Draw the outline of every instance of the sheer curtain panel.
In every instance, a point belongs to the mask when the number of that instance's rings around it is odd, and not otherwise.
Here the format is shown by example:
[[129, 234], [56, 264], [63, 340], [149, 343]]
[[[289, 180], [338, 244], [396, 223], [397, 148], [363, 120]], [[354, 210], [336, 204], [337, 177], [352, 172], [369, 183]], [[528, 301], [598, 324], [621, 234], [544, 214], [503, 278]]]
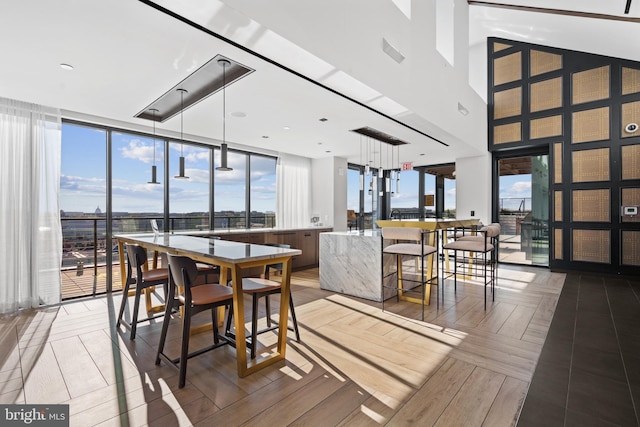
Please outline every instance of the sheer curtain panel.
[[310, 213], [311, 163], [310, 159], [291, 155], [281, 155], [278, 159], [276, 169], [277, 202], [276, 207], [276, 224], [278, 228], [301, 228], [310, 226]]
[[61, 277], [62, 237], [59, 207], [59, 187], [61, 156], [61, 120], [59, 110], [18, 101], [0, 98], [0, 257], [2, 264], [0, 271], [0, 314], [11, 313], [23, 308], [32, 308], [60, 303], [61, 298]]

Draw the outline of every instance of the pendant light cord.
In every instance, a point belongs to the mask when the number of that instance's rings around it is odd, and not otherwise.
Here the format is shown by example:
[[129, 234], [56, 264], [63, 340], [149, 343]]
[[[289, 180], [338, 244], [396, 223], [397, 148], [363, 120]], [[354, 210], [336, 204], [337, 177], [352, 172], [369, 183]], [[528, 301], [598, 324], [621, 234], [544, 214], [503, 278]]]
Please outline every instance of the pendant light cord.
[[184, 139], [183, 134], [183, 114], [184, 107], [183, 102], [184, 92], [187, 91], [183, 89], [179, 89], [181, 96], [181, 131], [180, 135], [181, 143], [181, 157], [183, 157], [183, 143]]
[[223, 143], [226, 143], [226, 71], [227, 63], [223, 61], [223, 116]]
[[156, 161], [156, 124], [155, 126], [156, 120], [156, 109], [152, 109], [153, 113], [153, 137], [154, 135], [153, 142], [154, 147], [153, 152], [153, 164], [155, 167]]

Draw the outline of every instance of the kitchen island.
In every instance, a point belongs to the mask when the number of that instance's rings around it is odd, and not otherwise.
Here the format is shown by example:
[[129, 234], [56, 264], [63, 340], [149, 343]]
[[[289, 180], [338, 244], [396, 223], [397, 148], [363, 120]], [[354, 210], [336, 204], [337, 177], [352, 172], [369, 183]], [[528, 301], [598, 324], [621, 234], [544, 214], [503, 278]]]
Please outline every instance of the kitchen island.
[[[349, 232], [332, 232], [320, 233], [320, 249], [319, 256], [320, 278], [320, 288], [370, 300], [381, 302], [382, 298], [381, 284], [382, 252], [381, 229], [364, 230]], [[424, 220], [377, 220], [378, 227], [417, 227], [426, 230], [443, 230], [453, 227], [474, 227], [479, 223], [479, 219], [426, 219]], [[391, 275], [385, 279], [385, 300], [396, 295], [395, 275]], [[384, 258], [384, 268], [385, 274], [395, 269], [395, 256], [386, 254]], [[433, 257], [429, 256], [430, 268], [425, 274], [429, 275], [436, 272]], [[425, 300], [427, 304], [430, 299], [430, 286], [425, 293]], [[418, 274], [417, 264], [413, 264], [414, 273]], [[384, 246], [391, 245], [392, 241], [385, 241]], [[406, 274], [412, 274], [409, 270]]]

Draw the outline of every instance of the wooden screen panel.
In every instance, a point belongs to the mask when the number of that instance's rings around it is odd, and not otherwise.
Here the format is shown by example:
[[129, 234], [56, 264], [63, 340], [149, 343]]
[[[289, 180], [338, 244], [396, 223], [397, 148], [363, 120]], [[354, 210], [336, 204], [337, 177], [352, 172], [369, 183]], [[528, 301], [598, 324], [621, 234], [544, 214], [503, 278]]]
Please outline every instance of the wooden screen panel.
[[622, 146], [621, 150], [622, 158], [622, 168], [621, 166], [622, 178], [623, 180], [636, 179], [640, 179], [640, 144]]
[[[622, 188], [621, 193], [621, 206], [640, 206], [640, 188], [635, 187], [631, 188]], [[636, 222], [640, 222], [640, 215], [634, 216], [621, 216], [621, 222], [632, 223]]]
[[494, 93], [494, 119], [498, 119], [508, 117], [520, 115], [522, 114], [522, 89], [519, 87]]
[[610, 94], [610, 81], [609, 74], [610, 76], [609, 65], [572, 74], [572, 103], [577, 104], [609, 98]]
[[623, 95], [635, 93], [640, 92], [640, 70], [624, 67], [622, 67], [622, 93]]
[[577, 151], [572, 152], [573, 183], [582, 182], [607, 181], [610, 179], [609, 158], [609, 148]]
[[576, 112], [572, 113], [572, 143], [579, 143], [604, 140], [608, 140], [610, 136], [609, 122], [610, 112], [610, 107], [603, 107], [594, 109]]
[[506, 124], [504, 125], [494, 126], [494, 130], [493, 143], [498, 144], [521, 141], [522, 137], [521, 132], [521, 125], [520, 121], [515, 123]]
[[494, 52], [498, 52], [505, 49], [512, 47], [512, 45], [498, 42], [496, 42], [493, 44], [494, 48]]
[[572, 229], [572, 261], [580, 261], [610, 264], [610, 230], [590, 230]]
[[531, 120], [530, 123], [530, 139], [536, 139], [548, 137], [559, 136], [563, 135], [562, 122], [562, 115], [554, 116]]
[[522, 78], [522, 69], [521, 52], [517, 52], [506, 56], [494, 59], [494, 80], [493, 85], [495, 86], [506, 83], [519, 80]]
[[562, 68], [562, 56], [557, 54], [535, 50], [531, 50], [530, 55], [530, 76], [534, 76], [557, 70]]
[[558, 184], [562, 183], [562, 175], [563, 167], [562, 169], [563, 161], [563, 143], [554, 143], [553, 147], [554, 173], [554, 183]]
[[622, 104], [621, 133], [622, 138], [635, 137], [640, 136], [640, 128], [636, 126], [636, 132], [628, 132], [624, 129], [628, 124], [633, 123], [640, 126], [640, 100], [635, 102], [627, 103]]
[[531, 84], [530, 87], [530, 111], [533, 112], [542, 111], [550, 109], [562, 107], [562, 77], [551, 79]]
[[562, 200], [563, 192], [560, 190], [554, 192], [554, 221], [559, 222], [563, 221], [563, 209]]
[[610, 222], [610, 189], [595, 189], [591, 190], [572, 190], [572, 221], [577, 222]]
[[555, 227], [554, 232], [554, 258], [558, 260], [562, 260], [563, 258], [563, 230]]
[[621, 234], [622, 234], [622, 244], [621, 265], [640, 266], [640, 231], [630, 230], [623, 230]]

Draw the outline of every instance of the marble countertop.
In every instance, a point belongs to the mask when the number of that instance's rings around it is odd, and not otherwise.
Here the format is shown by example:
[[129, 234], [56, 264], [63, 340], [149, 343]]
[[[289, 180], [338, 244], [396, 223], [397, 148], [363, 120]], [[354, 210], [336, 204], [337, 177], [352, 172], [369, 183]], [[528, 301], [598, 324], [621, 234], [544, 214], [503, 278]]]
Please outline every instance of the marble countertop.
[[323, 234], [338, 235], [342, 236], [367, 237], [378, 237], [382, 234], [379, 229], [374, 230], [368, 229], [367, 230], [357, 231], [336, 231], [322, 232], [321, 235]]

